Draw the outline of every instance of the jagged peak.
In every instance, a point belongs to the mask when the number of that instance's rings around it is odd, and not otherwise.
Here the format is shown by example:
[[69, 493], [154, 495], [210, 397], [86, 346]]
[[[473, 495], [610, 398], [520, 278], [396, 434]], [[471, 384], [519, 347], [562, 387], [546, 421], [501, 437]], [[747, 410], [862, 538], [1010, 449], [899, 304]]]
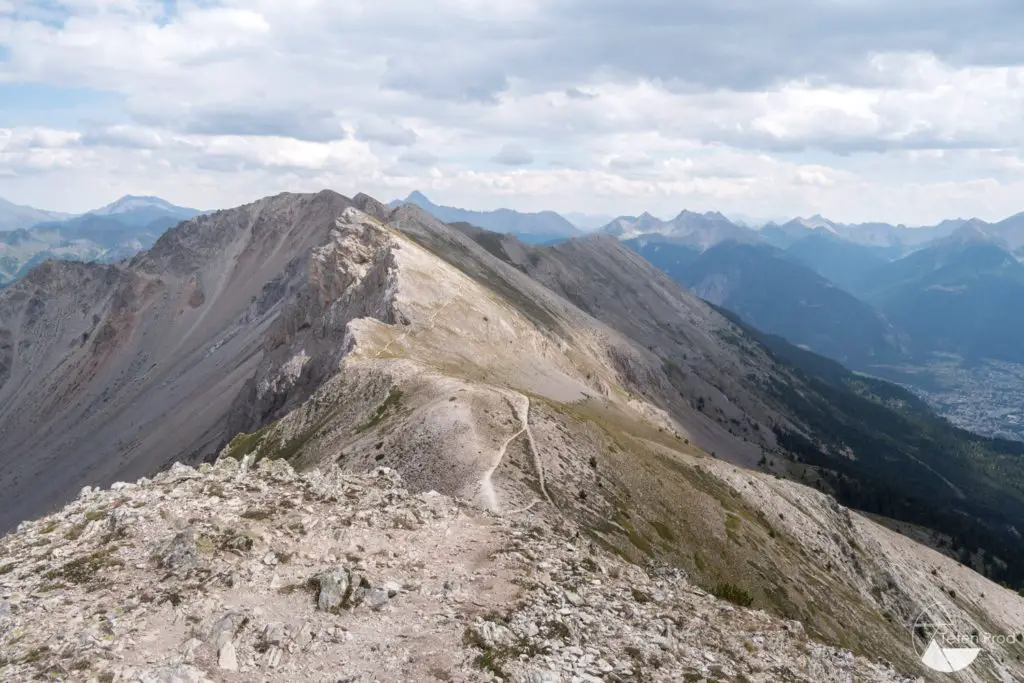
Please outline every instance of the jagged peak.
[[428, 205], [433, 205], [433, 202], [422, 192], [418, 190], [414, 190], [402, 201], [409, 203]]
[[391, 212], [391, 210], [382, 203], [374, 198], [364, 193], [360, 192], [355, 195], [352, 200], [356, 207], [365, 213], [381, 221], [386, 222]]
[[990, 225], [976, 218], [965, 222], [944, 239], [940, 243], [953, 244], [984, 243], [989, 243], [1002, 248], [1006, 248], [1005, 242], [996, 235], [989, 231]]
[[205, 263], [224, 258], [226, 246], [243, 234], [255, 235], [255, 231], [273, 230], [302, 232], [321, 231], [326, 234], [334, 220], [346, 208], [353, 205], [352, 200], [332, 190], [325, 189], [315, 193], [280, 193], [234, 208], [221, 210], [182, 222], [162, 235], [150, 250], [143, 252], [132, 259], [131, 265], [158, 272], [166, 270], [181, 274], [193, 271]]

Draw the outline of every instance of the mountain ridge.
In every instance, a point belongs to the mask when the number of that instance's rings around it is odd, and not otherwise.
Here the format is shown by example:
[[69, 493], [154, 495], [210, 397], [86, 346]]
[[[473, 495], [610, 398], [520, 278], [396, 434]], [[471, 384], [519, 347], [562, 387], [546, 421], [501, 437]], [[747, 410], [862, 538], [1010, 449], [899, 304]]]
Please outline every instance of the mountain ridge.
[[795, 262], [784, 252], [768, 245], [722, 242], [687, 261], [684, 256], [682, 263], [672, 245], [652, 244], [630, 245], [681, 284], [711, 303], [731, 310], [756, 327], [766, 332], [784, 335], [790, 342], [807, 348], [856, 368], [866, 368], [872, 365], [893, 363], [905, 357], [904, 341], [899, 331], [868, 305], [801, 264]]
[[494, 232], [514, 234], [535, 243], [539, 243], [583, 234], [581, 230], [556, 212], [548, 211], [525, 213], [503, 208], [492, 211], [475, 211], [452, 207], [436, 205], [419, 191], [413, 191], [405, 200], [393, 200], [389, 206], [395, 208], [403, 204], [412, 204], [420, 207], [438, 219], [448, 223], [465, 222]]
[[38, 223], [48, 221], [61, 220], [71, 217], [70, 214], [42, 210], [28, 206], [16, 204], [0, 197], [0, 232], [14, 231], [29, 228]]
[[[183, 222], [133, 260], [110, 266], [48, 263], [0, 294], [0, 469], [6, 527], [64, 504], [85, 482], [104, 485], [185, 463], [235, 459], [247, 464], [282, 461], [301, 471], [338, 467], [351, 472], [398, 468], [409, 490], [457, 496], [499, 516], [528, 508], [571, 519], [595, 546], [634, 562], [662, 561], [685, 572], [694, 583], [802, 622], [815, 637], [893, 661], [904, 671], [923, 674], [901, 626], [938, 597], [964, 615], [984, 586], [986, 614], [1003, 623], [996, 606], [1021, 599], [964, 569], [950, 579], [960, 598], [943, 597], [928, 567], [956, 568], [952, 562], [852, 516], [829, 495], [784, 479], [802, 479], [849, 501], [889, 505], [884, 511], [959, 534], [955, 551], [976, 532], [975, 564], [1002, 579], [1020, 550], [1002, 524], [1022, 507], [1019, 473], [1002, 444], [973, 443], [975, 460], [954, 450], [969, 443], [929, 415], [917, 415], [927, 430], [888, 404], [907, 395], [827, 366], [829, 372], [782, 359], [793, 347], [770, 348], [610, 236], [585, 237], [542, 248], [468, 225], [447, 226], [413, 205], [389, 209], [367, 196], [314, 195], [283, 194]], [[936, 447], [926, 467], [915, 450]], [[942, 482], [954, 476], [966, 500]], [[912, 508], [922, 489], [933, 494]]]
[[58, 221], [51, 217], [20, 230], [0, 233], [0, 281], [11, 282], [21, 277], [36, 265], [47, 259], [63, 259], [87, 261], [112, 262], [127, 258], [152, 245], [163, 232], [182, 221], [198, 215], [199, 211], [175, 206], [157, 197], [138, 197], [126, 195], [113, 203], [78, 216], [62, 217]]

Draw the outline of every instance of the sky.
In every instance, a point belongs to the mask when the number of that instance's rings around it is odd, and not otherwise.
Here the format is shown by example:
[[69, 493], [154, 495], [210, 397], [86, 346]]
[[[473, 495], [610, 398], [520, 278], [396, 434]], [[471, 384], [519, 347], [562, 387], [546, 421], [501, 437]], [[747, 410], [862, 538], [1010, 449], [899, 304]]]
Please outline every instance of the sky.
[[1024, 210], [1024, 4], [1016, 0], [289, 0], [0, 0], [0, 198], [45, 209], [79, 213], [127, 194], [155, 194], [181, 205], [204, 209], [231, 207], [281, 191], [365, 192], [386, 201], [419, 189], [437, 203], [477, 209], [509, 208], [609, 215], [714, 210], [763, 218], [819, 214], [844, 222], [879, 220], [917, 225], [970, 215], [993, 221]]

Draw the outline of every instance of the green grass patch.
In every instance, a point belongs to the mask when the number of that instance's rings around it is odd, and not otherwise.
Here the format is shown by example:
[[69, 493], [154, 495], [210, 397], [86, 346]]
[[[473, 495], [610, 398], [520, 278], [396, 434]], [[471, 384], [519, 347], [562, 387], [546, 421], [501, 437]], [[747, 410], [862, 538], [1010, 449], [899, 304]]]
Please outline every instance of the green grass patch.
[[226, 456], [238, 460], [251, 453], [259, 451], [263, 451], [264, 442], [270, 434], [277, 423], [275, 422], [253, 433], [241, 433], [235, 436], [228, 445]]
[[64, 539], [73, 541], [78, 539], [84, 531], [88, 523], [84, 522], [75, 524], [64, 534]]
[[651, 521], [651, 524], [659, 536], [667, 542], [674, 542], [676, 538], [675, 534], [669, 526], [659, 521]]
[[85, 512], [84, 518], [88, 521], [97, 521], [103, 518], [106, 514], [106, 510], [101, 508], [94, 508], [89, 510]]
[[721, 582], [715, 586], [711, 592], [716, 598], [724, 600], [743, 607], [748, 607], [752, 605], [754, 600], [752, 595], [744, 589], [731, 583], [725, 582]]
[[356, 433], [362, 433], [371, 429], [378, 425], [390, 414], [396, 413], [401, 404], [403, 392], [396, 387], [392, 387], [387, 397], [377, 408], [371, 417], [365, 422], [356, 428]]
[[740, 536], [741, 516], [731, 513], [727, 513], [725, 520], [725, 528], [727, 536], [731, 542], [742, 545], [742, 541]]
[[97, 572], [105, 568], [124, 565], [121, 560], [112, 556], [117, 547], [108, 547], [70, 561], [60, 567], [51, 570], [43, 574], [43, 578], [51, 580], [62, 580], [75, 584], [87, 584], [97, 580]]

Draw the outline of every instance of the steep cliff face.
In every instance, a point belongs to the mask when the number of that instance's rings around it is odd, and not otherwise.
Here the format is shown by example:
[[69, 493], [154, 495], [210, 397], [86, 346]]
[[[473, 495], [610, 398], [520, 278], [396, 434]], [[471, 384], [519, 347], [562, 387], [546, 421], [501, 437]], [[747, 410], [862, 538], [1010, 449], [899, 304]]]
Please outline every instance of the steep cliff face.
[[393, 250], [398, 242], [366, 214], [358, 215], [348, 208], [336, 221], [324, 244], [313, 249], [308, 258], [300, 257], [291, 263], [306, 270], [296, 291], [279, 294], [287, 303], [263, 337], [263, 362], [235, 400], [227, 430], [229, 434], [256, 430], [301, 404], [322, 382], [337, 372], [339, 363], [354, 343], [348, 336], [348, 324], [356, 319], [369, 318], [388, 324], [396, 323], [396, 278]]
[[57, 262], [46, 263], [0, 296], [0, 427], [4, 447], [0, 456], [1, 529], [65, 500], [85, 482], [108, 483], [118, 476], [142, 476], [175, 460], [197, 461], [213, 455], [229, 436], [224, 430], [229, 408], [261, 362], [267, 332], [279, 316], [280, 310], [306, 282], [310, 250], [324, 243], [338, 216], [352, 202], [331, 192], [317, 195], [279, 195], [244, 207], [197, 218], [165, 234], [152, 249], [125, 265], [104, 266]]

